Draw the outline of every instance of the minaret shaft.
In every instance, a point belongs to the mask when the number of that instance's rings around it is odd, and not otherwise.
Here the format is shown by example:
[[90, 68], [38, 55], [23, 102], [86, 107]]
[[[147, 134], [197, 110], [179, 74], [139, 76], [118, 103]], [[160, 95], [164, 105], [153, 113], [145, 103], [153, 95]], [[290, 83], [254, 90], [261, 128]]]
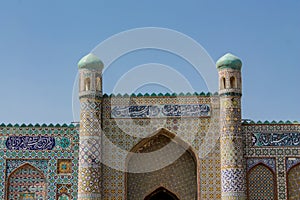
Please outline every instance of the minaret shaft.
[[220, 87], [219, 91], [220, 99], [220, 138], [221, 160], [221, 178], [222, 190], [221, 194], [222, 200], [246, 200], [246, 178], [243, 136], [241, 132], [241, 97], [242, 93], [241, 76], [241, 61], [236, 57], [230, 54], [227, 54], [218, 60], [217, 67], [219, 71], [219, 75]]
[[80, 134], [79, 157], [78, 187], [78, 200], [101, 200], [102, 196], [101, 192], [102, 188], [101, 182], [102, 182], [101, 164], [102, 146], [101, 144], [102, 140], [102, 121], [101, 117], [102, 97], [102, 74], [103, 64], [97, 57], [92, 54], [89, 54], [82, 58], [78, 64], [79, 70], [79, 82], [80, 114]]

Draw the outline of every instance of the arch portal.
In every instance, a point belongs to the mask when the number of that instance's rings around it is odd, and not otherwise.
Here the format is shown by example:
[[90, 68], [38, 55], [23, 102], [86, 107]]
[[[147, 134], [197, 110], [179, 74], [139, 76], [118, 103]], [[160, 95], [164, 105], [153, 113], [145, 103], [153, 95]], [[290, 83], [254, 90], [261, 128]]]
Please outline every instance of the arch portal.
[[[191, 149], [189, 149], [187, 144], [177, 138], [174, 139], [175, 135], [162, 128], [158, 133], [151, 137], [143, 139], [133, 149], [134, 155], [128, 158], [127, 165], [128, 173], [126, 174], [127, 186], [127, 199], [134, 200], [139, 200], [143, 199], [148, 200], [179, 200], [177, 199], [193, 200], [197, 199], [198, 193], [197, 174], [197, 161], [196, 156]], [[157, 170], [144, 172], [134, 171], [135, 169], [139, 169], [139, 165], [146, 167], [150, 165], [156, 167], [157, 165]], [[167, 165], [159, 165], [162, 163], [167, 163]], [[177, 158], [178, 151], [180, 154]], [[173, 160], [174, 154], [176, 159]], [[160, 151], [162, 153], [156, 153]]]

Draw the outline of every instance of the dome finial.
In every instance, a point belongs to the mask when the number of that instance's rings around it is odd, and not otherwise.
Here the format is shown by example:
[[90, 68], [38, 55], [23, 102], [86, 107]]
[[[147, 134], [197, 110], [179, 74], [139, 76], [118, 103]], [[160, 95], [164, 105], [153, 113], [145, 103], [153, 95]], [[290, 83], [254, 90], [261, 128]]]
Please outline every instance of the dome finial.
[[87, 69], [100, 70], [102, 71], [104, 67], [104, 65], [102, 61], [95, 55], [91, 53], [88, 54], [81, 59], [78, 63], [78, 68], [81, 69]]
[[226, 68], [236, 69], [237, 70], [241, 70], [242, 64], [241, 60], [236, 56], [230, 53], [228, 53], [223, 56], [217, 61], [216, 66], [218, 70]]

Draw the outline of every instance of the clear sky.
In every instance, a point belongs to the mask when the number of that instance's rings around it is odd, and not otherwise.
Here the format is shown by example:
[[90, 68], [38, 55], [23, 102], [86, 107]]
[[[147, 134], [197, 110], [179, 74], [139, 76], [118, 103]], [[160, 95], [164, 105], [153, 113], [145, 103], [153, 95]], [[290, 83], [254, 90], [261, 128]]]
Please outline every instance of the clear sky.
[[[101, 42], [114, 34], [134, 28], [145, 27], [160, 27], [172, 29], [186, 34], [201, 44], [215, 61], [225, 53], [230, 52], [241, 58], [243, 62], [243, 118], [258, 120], [300, 120], [299, 88], [300, 84], [300, 67], [298, 59], [300, 59], [300, 1], [269, 1], [253, 0], [249, 1], [231, 0], [223, 1], [211, 0], [177, 1], [173, 0], [129, 1], [102, 1], [98, 0], [74, 1], [51, 0], [47, 1], [29, 0], [0, 1], [0, 46], [1, 72], [0, 87], [1, 91], [0, 106], [0, 123], [69, 123], [73, 121], [72, 108], [72, 98], [73, 86], [77, 72], [77, 63], [81, 57], [88, 53]], [[126, 65], [128, 70], [136, 65], [152, 62], [162, 63], [171, 66], [182, 62], [166, 53], [161, 53], [149, 50], [126, 56], [115, 63], [115, 67], [110, 73], [104, 74], [104, 92], [111, 93], [111, 82], [121, 76], [120, 69]], [[146, 87], [140, 91], [159, 92], [158, 88]], [[207, 90], [200, 87], [195, 89], [200, 92]]]

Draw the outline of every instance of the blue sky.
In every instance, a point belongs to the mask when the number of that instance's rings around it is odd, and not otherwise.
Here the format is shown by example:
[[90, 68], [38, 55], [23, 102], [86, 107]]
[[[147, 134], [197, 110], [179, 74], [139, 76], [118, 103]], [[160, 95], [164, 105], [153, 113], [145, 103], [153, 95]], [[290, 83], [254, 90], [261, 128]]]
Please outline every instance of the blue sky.
[[[81, 57], [88, 53], [101, 42], [114, 34], [134, 28], [145, 27], [160, 27], [172, 29], [185, 34], [194, 39], [204, 47], [214, 61], [227, 52], [231, 52], [241, 58], [243, 62], [243, 118], [258, 120], [300, 120], [299, 88], [300, 84], [300, 69], [298, 60], [300, 56], [300, 2], [295, 0], [285, 1], [215, 1], [202, 1], [198, 0], [190, 1], [159, 0], [145, 1], [62, 1], [13, 0], [0, 2], [0, 43], [1, 71], [0, 87], [1, 91], [0, 110], [0, 123], [69, 123], [73, 121], [72, 108], [72, 91], [77, 72], [77, 63]], [[194, 82], [193, 72], [189, 71], [186, 63], [174, 56], [156, 51], [149, 50], [135, 53], [123, 57], [115, 63], [111, 70], [104, 74], [104, 92], [110, 93], [114, 80], [121, 76], [123, 72], [143, 63], [155, 62], [173, 66], [182, 64], [182, 73]], [[140, 91], [159, 92], [159, 88], [146, 87]], [[199, 87], [195, 86], [196, 91], [206, 91], [199, 79]]]

